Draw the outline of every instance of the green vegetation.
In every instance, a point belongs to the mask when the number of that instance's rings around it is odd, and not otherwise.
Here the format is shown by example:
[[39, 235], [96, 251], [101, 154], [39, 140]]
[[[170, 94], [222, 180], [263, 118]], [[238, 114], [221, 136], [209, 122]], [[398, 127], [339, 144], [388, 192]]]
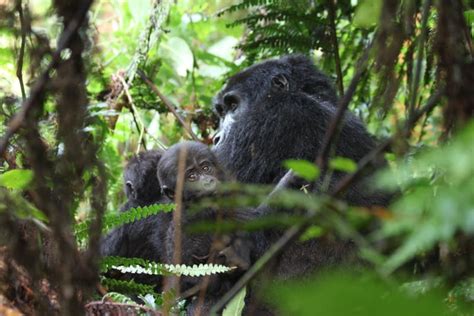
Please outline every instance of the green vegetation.
[[[303, 53], [311, 57], [317, 66], [332, 77], [339, 95], [350, 98], [349, 109], [359, 116], [382, 145], [390, 167], [380, 172], [377, 185], [398, 191], [396, 201], [387, 209], [354, 208], [326, 197], [309, 197], [303, 192], [282, 192], [271, 201], [274, 205], [307, 210], [309, 215], [261, 220], [244, 227], [249, 230], [272, 226], [286, 229], [294, 225], [308, 225], [299, 240], [336, 236], [354, 240], [368, 266], [355, 274], [337, 271], [323, 271], [303, 281], [262, 284], [265, 301], [287, 315], [474, 315], [474, 9], [471, 0], [408, 1], [256, 0], [171, 1], [95, 0], [89, 10], [89, 1], [0, 1], [0, 137], [0, 312], [5, 308], [49, 314], [51, 307], [59, 314], [83, 314], [87, 302], [101, 301], [135, 304], [129, 297], [140, 297], [143, 303], [136, 314], [160, 311], [179, 313], [186, 302], [170, 290], [158, 294], [153, 287], [130, 280], [115, 280], [106, 273], [112, 269], [125, 273], [198, 276], [229, 272], [229, 268], [220, 265], [174, 266], [140, 260], [110, 257], [99, 260], [98, 250], [101, 233], [157, 213], [173, 211], [174, 205], [155, 205], [118, 212], [124, 201], [122, 174], [124, 163], [139, 151], [166, 147], [182, 140], [195, 138], [210, 145], [219, 122], [212, 109], [212, 99], [229, 76], [263, 59], [291, 53]], [[239, 186], [236, 201], [208, 201], [221, 204], [257, 205], [267, 196], [268, 187]], [[321, 170], [311, 161], [287, 160], [284, 165], [309, 182], [318, 178]], [[342, 157], [332, 157], [328, 165], [331, 171], [358, 172], [357, 163]], [[240, 315], [244, 307], [245, 288], [225, 307], [224, 315]], [[232, 230], [236, 225], [223, 222], [220, 230]], [[2, 263], [19, 267], [6, 273]], [[211, 222], [195, 230], [216, 228]], [[37, 285], [49, 283], [54, 291]], [[17, 294], [29, 290], [27, 298]], [[97, 305], [87, 305], [89, 313]], [[82, 25], [76, 34], [74, 24]]]

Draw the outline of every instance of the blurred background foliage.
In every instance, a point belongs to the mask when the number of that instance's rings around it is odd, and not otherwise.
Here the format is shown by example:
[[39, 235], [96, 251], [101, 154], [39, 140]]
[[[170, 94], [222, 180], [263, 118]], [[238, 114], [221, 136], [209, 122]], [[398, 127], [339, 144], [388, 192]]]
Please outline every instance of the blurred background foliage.
[[[374, 261], [378, 277], [366, 273], [355, 279], [342, 274], [333, 274], [304, 283], [286, 284], [274, 288], [267, 296], [287, 314], [310, 315], [317, 313], [328, 315], [378, 315], [382, 314], [433, 315], [455, 312], [471, 315], [474, 301], [474, 175], [474, 125], [462, 110], [453, 118], [451, 100], [460, 96], [451, 94], [450, 69], [442, 49], [450, 49], [449, 39], [439, 37], [444, 31], [440, 15], [451, 1], [416, 1], [348, 0], [334, 1], [290, 0], [247, 0], [241, 3], [227, 0], [184, 0], [171, 3], [168, 17], [138, 66], [173, 104], [203, 142], [210, 143], [218, 122], [212, 111], [212, 98], [224, 83], [227, 77], [260, 60], [289, 53], [303, 53], [312, 57], [318, 67], [331, 76], [340, 95], [346, 90], [357, 70], [358, 62], [372, 41], [367, 69], [363, 74], [349, 106], [367, 125], [379, 141], [400, 133], [402, 124], [413, 109], [420, 109], [435, 92], [447, 84], [449, 91], [439, 106], [425, 115], [407, 137], [399, 138], [386, 154], [391, 166], [380, 177], [381, 185], [401, 189], [400, 198], [387, 210], [375, 212], [383, 224], [366, 239], [371, 244], [385, 246], [382, 258]], [[107, 212], [113, 215], [124, 201], [122, 171], [125, 162], [134, 154], [142, 150], [165, 147], [190, 137], [165, 104], [138, 75], [128, 76], [139, 50], [148, 43], [146, 34], [153, 8], [153, 0], [97, 0], [89, 15], [89, 28], [81, 34], [86, 47], [83, 55], [87, 72], [87, 89], [90, 119], [84, 128], [99, 145], [99, 160], [104, 164], [107, 176]], [[53, 11], [51, 0], [0, 1], [0, 118], [3, 122], [0, 133], [4, 135], [8, 121], [21, 105], [29, 88], [50, 60], [62, 29], [61, 20]], [[47, 226], [46, 216], [31, 202], [27, 194], [32, 175], [23, 140], [15, 135], [1, 162], [0, 184], [14, 200], [2, 199], [0, 213], [16, 205], [15, 215], [20, 218], [31, 217]], [[453, 38], [459, 37], [460, 57], [453, 62], [466, 71], [473, 68], [474, 8], [471, 0], [455, 1], [464, 19], [459, 29], [448, 29]], [[41, 137], [48, 144], [50, 155], [60, 155], [63, 145], [56, 136], [58, 115], [55, 96], [47, 96], [40, 122]], [[89, 217], [92, 190], [77, 199], [71, 212], [78, 223]], [[474, 90], [472, 77], [462, 75], [461, 91]], [[23, 42], [25, 46], [23, 65], [19, 65]], [[20, 7], [26, 28], [21, 28]], [[92, 175], [85, 172], [84, 181]], [[129, 88], [121, 90], [126, 81]], [[426, 294], [436, 289], [432, 297]]]

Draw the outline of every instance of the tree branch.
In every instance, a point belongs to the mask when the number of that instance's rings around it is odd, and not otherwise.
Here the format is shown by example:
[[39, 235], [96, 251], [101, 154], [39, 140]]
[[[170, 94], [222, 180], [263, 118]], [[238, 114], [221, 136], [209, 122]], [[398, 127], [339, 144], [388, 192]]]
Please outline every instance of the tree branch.
[[425, 0], [423, 4], [422, 13], [421, 33], [419, 38], [418, 47], [418, 52], [416, 61], [415, 72], [411, 91], [411, 95], [409, 107], [409, 115], [411, 116], [416, 109], [416, 102], [421, 74], [422, 66], [422, 62], [424, 54], [424, 45], [426, 40], [427, 34], [427, 23], [429, 15], [429, 12], [431, 4], [431, 0]]
[[374, 41], [372, 41], [366, 48], [358, 63], [356, 72], [347, 90], [339, 102], [336, 113], [332, 120], [326, 133], [319, 153], [316, 162], [316, 163], [322, 171], [326, 169], [331, 147], [338, 133], [339, 128], [344, 117], [344, 115], [355, 92], [358, 84], [362, 76], [366, 69], [370, 52]]
[[[119, 73], [118, 78], [120, 82], [121, 82], [123, 91], [124, 91], [130, 106], [130, 111], [132, 114], [133, 120], [137, 129], [139, 133], [139, 144], [141, 143], [144, 149], [147, 150], [147, 148], [145, 140], [143, 136], [143, 135], [145, 128], [143, 123], [141, 119], [137, 118], [137, 111], [130, 93], [129, 90], [128, 84], [126, 83], [124, 78]], [[138, 145], [137, 149], [137, 153], [138, 153], [140, 149], [140, 145]]]
[[336, 11], [335, 7], [334, 0], [327, 0], [328, 6], [329, 19], [331, 31], [331, 39], [332, 43], [335, 62], [337, 78], [337, 85], [339, 90], [339, 94], [342, 96], [344, 94], [343, 77], [338, 46], [338, 42], [336, 28]]
[[21, 28], [21, 39], [20, 48], [17, 65], [16, 74], [19, 81], [22, 96], [22, 100], [25, 101], [26, 97], [26, 93], [23, 78], [23, 67], [24, 57], [26, 42], [26, 34], [27, 36], [26, 24], [24, 16], [22, 1], [18, 0], [17, 5], [17, 9], [19, 16]]

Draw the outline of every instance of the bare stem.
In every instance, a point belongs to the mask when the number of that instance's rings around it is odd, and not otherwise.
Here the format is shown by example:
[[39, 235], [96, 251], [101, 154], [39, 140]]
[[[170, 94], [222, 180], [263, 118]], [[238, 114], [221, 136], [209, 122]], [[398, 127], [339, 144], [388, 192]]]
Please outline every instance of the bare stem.
[[186, 122], [177, 111], [176, 107], [172, 104], [170, 100], [160, 92], [156, 85], [148, 78], [142, 70], [138, 69], [137, 72], [138, 74], [141, 78], [159, 98], [165, 105], [169, 110], [177, 119], [183, 127], [186, 130], [193, 140], [198, 141], [199, 141], [199, 139], [192, 130], [190, 125], [186, 123]]

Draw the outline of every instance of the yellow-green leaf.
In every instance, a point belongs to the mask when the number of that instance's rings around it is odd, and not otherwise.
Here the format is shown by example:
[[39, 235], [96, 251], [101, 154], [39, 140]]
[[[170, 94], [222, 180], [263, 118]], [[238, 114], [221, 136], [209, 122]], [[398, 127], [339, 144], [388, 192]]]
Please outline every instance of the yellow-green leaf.
[[33, 173], [31, 170], [19, 169], [15, 169], [6, 172], [0, 175], [0, 185], [10, 189], [23, 189], [27, 187], [31, 181], [33, 177]]
[[245, 305], [246, 288], [243, 288], [226, 306], [224, 310], [222, 315], [225, 316], [238, 316], [242, 315], [242, 312]]
[[331, 169], [340, 171], [349, 172], [353, 172], [358, 169], [357, 168], [357, 164], [352, 160], [348, 158], [342, 157], [334, 157], [329, 163], [329, 165]]
[[356, 9], [354, 17], [353, 22], [356, 27], [366, 28], [371, 27], [376, 25], [380, 17], [381, 10], [382, 6], [382, 0], [364, 0], [359, 3]]
[[297, 160], [292, 159], [284, 161], [284, 166], [289, 169], [290, 169], [298, 176], [306, 180], [311, 181], [315, 180], [319, 175], [320, 172], [318, 167], [315, 164], [305, 160]]

